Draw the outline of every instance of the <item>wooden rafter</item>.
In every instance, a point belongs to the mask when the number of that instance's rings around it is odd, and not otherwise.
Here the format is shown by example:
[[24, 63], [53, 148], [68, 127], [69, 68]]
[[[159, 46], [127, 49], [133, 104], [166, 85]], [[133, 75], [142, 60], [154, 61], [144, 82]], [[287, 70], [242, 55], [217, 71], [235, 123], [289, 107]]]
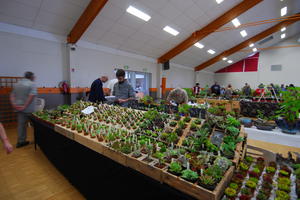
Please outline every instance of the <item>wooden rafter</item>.
[[195, 66], [195, 71], [203, 70], [204, 69], [219, 61], [224, 57], [227, 57], [247, 47], [252, 43], [258, 42], [259, 41], [276, 32], [281, 31], [279, 30], [283, 27], [286, 27], [300, 20], [299, 18], [294, 19], [292, 15], [291, 17], [291, 20], [284, 21], [279, 23], [272, 27], [247, 40], [239, 44], [232, 48], [227, 50], [213, 58], [207, 61], [196, 67]]
[[245, 12], [259, 3], [263, 1], [264, 0], [245, 0], [240, 3], [218, 18], [203, 28], [195, 32], [189, 37], [178, 45], [169, 51], [159, 58], [158, 59], [158, 63], [163, 63], [171, 59], [190, 47], [216, 30], [220, 28]]
[[75, 44], [80, 38], [84, 33], [92, 22], [96, 17], [103, 7], [104, 7], [108, 0], [91, 0], [89, 4], [72, 29], [67, 38], [67, 42], [73, 44]]

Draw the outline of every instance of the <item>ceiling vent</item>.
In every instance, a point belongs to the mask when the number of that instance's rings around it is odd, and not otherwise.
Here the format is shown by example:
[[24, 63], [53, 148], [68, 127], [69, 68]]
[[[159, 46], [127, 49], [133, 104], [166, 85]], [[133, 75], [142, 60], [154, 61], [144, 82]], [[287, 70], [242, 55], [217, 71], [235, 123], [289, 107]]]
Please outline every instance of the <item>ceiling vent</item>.
[[269, 37], [264, 39], [257, 44], [262, 45], [274, 39], [274, 37], [272, 36]]

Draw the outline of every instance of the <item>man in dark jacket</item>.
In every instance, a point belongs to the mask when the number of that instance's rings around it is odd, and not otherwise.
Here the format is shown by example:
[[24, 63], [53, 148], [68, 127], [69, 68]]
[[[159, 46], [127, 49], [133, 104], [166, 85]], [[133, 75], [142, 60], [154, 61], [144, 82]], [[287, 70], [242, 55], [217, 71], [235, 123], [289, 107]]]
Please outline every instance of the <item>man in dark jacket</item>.
[[220, 91], [221, 89], [220, 85], [216, 82], [215, 81], [214, 85], [211, 86], [211, 92], [217, 95], [220, 95]]
[[92, 84], [90, 89], [89, 100], [89, 101], [94, 102], [101, 102], [106, 101], [103, 90], [103, 83], [107, 82], [108, 78], [107, 76], [102, 76], [102, 77], [95, 80]]

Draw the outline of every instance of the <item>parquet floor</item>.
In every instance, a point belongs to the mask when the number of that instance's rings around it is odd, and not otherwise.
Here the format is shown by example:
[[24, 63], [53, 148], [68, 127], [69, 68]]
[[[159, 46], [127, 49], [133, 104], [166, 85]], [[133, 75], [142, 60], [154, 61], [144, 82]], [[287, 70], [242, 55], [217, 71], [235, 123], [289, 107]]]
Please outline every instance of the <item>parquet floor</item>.
[[[47, 159], [39, 149], [35, 152], [33, 144], [19, 149], [14, 149], [13, 153], [7, 156], [4, 151], [1, 142], [0, 144], [0, 200], [75, 200], [85, 199], [56, 169]], [[276, 152], [283, 153], [285, 156], [288, 151], [295, 151], [300, 152], [300, 148], [296, 148], [279, 145], [253, 140], [249, 140], [248, 144]], [[9, 129], [5, 129], [10, 140], [15, 146], [17, 134], [16, 128]], [[33, 136], [32, 129], [28, 127], [28, 139], [33, 142]]]

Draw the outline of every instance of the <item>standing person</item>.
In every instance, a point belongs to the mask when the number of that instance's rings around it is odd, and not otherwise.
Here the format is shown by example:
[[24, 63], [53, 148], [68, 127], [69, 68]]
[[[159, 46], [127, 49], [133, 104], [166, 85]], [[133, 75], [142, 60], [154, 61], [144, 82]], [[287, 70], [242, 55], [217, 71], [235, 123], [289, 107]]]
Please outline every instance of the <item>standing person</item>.
[[130, 101], [135, 99], [135, 93], [132, 87], [129, 83], [125, 78], [125, 71], [121, 69], [120, 69], [116, 72], [116, 76], [118, 80], [119, 81], [115, 84], [114, 85], [113, 92], [113, 96], [117, 97], [115, 102], [124, 107], [128, 107]]
[[249, 83], [245, 83], [245, 85], [242, 90], [243, 94], [246, 96], [251, 96], [251, 89], [249, 85], [247, 84]]
[[13, 108], [17, 111], [18, 125], [18, 139], [16, 147], [19, 148], [23, 146], [29, 145], [29, 141], [26, 141], [27, 135], [27, 130], [26, 125], [28, 121], [30, 114], [35, 111], [35, 107], [36, 103], [35, 99], [37, 95], [37, 89], [34, 82], [35, 78], [34, 73], [30, 72], [25, 72], [24, 79], [20, 80], [15, 86], [10, 96], [10, 101], [12, 105]]
[[1, 122], [0, 125], [0, 138], [3, 144], [4, 148], [5, 149], [7, 154], [11, 153], [13, 151], [13, 147], [9, 141], [4, 128]]
[[217, 82], [215, 82], [214, 85], [211, 86], [211, 92], [217, 95], [220, 95], [220, 88], [221, 90], [220, 84], [219, 86]]
[[108, 82], [107, 86], [109, 90], [109, 95], [112, 96], [113, 92], [114, 85], [118, 82], [118, 79], [114, 78], [116, 79], [113, 79], [109, 81]]
[[287, 91], [285, 86], [283, 85], [285, 84], [281, 84], [281, 88], [280, 86], [281, 91]]
[[90, 101], [95, 103], [96, 102], [101, 102], [106, 101], [103, 90], [103, 83], [105, 83], [108, 79], [108, 77], [106, 76], [102, 76], [102, 77], [97, 79], [94, 81], [93, 82], [90, 89], [89, 100]]
[[233, 91], [231, 84], [229, 84], [226, 89], [224, 95], [226, 99], [231, 99]]
[[195, 96], [199, 95], [201, 90], [200, 85], [201, 84], [197, 83], [196, 84], [193, 88], [193, 92]]
[[187, 104], [188, 102], [188, 95], [186, 91], [180, 88], [176, 88], [172, 90], [171, 90], [167, 98], [167, 102], [173, 101], [178, 105], [183, 104]]

